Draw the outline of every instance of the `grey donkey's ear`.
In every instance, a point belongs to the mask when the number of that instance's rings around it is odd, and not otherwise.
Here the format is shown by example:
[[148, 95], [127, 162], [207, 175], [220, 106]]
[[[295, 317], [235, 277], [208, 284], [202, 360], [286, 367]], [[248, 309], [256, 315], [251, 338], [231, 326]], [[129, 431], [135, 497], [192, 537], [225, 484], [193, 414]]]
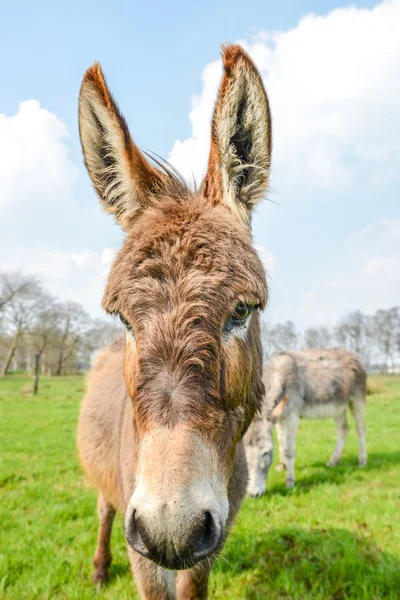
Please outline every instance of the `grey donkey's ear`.
[[271, 118], [268, 100], [260, 75], [253, 62], [239, 45], [225, 45], [223, 49], [223, 75], [213, 117], [212, 126], [211, 146], [207, 173], [203, 185], [203, 191], [214, 203], [221, 202], [225, 204], [246, 223], [250, 223], [251, 211], [253, 207], [265, 194], [269, 179], [271, 156]]
[[268, 421], [270, 421], [274, 425], [277, 421], [282, 415], [285, 407], [288, 400], [289, 399], [287, 395], [285, 394], [281, 400], [279, 402], [272, 410], [269, 414], [268, 417]]
[[150, 164], [131, 138], [125, 119], [121, 114], [108, 88], [100, 65], [97, 63], [87, 70], [82, 83], [79, 100], [79, 132], [86, 166], [94, 186], [105, 209], [115, 215], [122, 226], [126, 225], [132, 215], [139, 209], [149, 204], [152, 196], [161, 191], [164, 174]]

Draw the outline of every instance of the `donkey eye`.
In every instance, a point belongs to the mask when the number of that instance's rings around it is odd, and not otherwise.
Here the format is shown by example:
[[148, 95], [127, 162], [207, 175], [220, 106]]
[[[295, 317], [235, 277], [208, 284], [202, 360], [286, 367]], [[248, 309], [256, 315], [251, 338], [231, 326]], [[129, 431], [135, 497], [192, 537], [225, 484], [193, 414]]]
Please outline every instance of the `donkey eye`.
[[123, 313], [118, 313], [119, 318], [122, 323], [127, 329], [128, 331], [132, 331], [132, 327], [128, 321], [122, 314]]
[[240, 303], [235, 308], [233, 312], [228, 318], [224, 326], [224, 332], [227, 333], [231, 332], [234, 328], [239, 327], [245, 324], [249, 317], [254, 307], [248, 304]]
[[232, 323], [235, 325], [240, 325], [245, 322], [250, 314], [251, 307], [249, 305], [243, 304], [239, 304], [235, 309], [235, 310], [231, 317]]

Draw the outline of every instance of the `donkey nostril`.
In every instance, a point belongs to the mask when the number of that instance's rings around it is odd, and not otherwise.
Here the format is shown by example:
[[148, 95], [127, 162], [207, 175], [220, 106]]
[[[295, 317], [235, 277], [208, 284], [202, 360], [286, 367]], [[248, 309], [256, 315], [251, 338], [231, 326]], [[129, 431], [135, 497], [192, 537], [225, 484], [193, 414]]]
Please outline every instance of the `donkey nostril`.
[[149, 537], [143, 524], [141, 519], [137, 516], [136, 509], [132, 514], [130, 521], [129, 527], [125, 530], [126, 537], [129, 544], [132, 548], [138, 552], [143, 555], [147, 555], [148, 552], [151, 551], [151, 542]]
[[204, 515], [202, 527], [203, 527], [203, 531], [200, 540], [196, 549], [197, 550], [208, 547], [210, 539], [212, 539], [214, 530], [214, 522], [211, 513], [207, 510]]
[[136, 529], [138, 537], [139, 544], [142, 550], [146, 550], [152, 553], [156, 553], [156, 547], [145, 525], [145, 524], [141, 518], [136, 516], [135, 520], [136, 522]]
[[218, 527], [212, 515], [208, 510], [203, 515], [202, 521], [196, 529], [193, 536], [193, 557], [196, 561], [207, 556], [208, 556], [217, 549], [220, 544], [222, 537], [220, 527]]

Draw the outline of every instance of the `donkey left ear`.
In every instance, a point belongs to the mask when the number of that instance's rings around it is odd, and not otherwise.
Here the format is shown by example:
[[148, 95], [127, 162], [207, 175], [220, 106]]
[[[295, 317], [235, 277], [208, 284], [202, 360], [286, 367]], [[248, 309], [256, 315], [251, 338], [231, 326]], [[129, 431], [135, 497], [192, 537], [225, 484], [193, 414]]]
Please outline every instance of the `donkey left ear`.
[[252, 207], [262, 198], [266, 191], [269, 177], [271, 156], [271, 118], [268, 100], [260, 75], [253, 62], [239, 45], [227, 45], [222, 47], [222, 54], [224, 71], [212, 122], [211, 146], [207, 172], [203, 185], [204, 194], [214, 203], [224, 203], [246, 223], [250, 224]]
[[147, 207], [153, 197], [158, 195], [162, 189], [166, 178], [164, 174], [150, 164], [131, 138], [127, 124], [109, 90], [100, 64], [97, 63], [87, 70], [82, 83], [79, 100], [79, 131], [86, 166], [95, 189], [105, 210], [115, 216], [123, 228], [129, 223], [129, 219], [139, 210]]

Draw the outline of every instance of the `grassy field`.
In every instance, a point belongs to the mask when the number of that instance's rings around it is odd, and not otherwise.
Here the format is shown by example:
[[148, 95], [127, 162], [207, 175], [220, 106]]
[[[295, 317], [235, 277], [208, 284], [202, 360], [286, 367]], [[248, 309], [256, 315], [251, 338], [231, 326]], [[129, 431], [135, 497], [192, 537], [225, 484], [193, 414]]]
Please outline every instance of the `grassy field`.
[[[284, 474], [271, 472], [266, 495], [260, 499], [246, 500], [233, 534], [213, 571], [210, 588], [210, 598], [227, 600], [320, 599], [400, 599], [400, 378], [376, 376], [370, 380], [367, 414], [369, 465], [362, 470], [357, 467], [357, 439], [352, 425], [342, 464], [333, 470], [325, 466], [334, 445], [335, 431], [332, 421], [301, 422], [298, 439], [297, 486], [292, 492], [284, 488]], [[110, 583], [101, 591], [94, 590], [91, 583], [92, 561], [97, 530], [94, 492], [87, 485], [77, 462], [75, 447], [75, 434], [79, 402], [83, 394], [85, 383], [82, 377], [42, 379], [39, 396], [30, 396], [31, 381], [20, 374], [0, 381], [0, 599], [110, 599], [121, 600], [137, 598], [129, 568], [122, 531], [122, 519], [117, 519], [113, 534], [113, 562], [110, 573]]]

